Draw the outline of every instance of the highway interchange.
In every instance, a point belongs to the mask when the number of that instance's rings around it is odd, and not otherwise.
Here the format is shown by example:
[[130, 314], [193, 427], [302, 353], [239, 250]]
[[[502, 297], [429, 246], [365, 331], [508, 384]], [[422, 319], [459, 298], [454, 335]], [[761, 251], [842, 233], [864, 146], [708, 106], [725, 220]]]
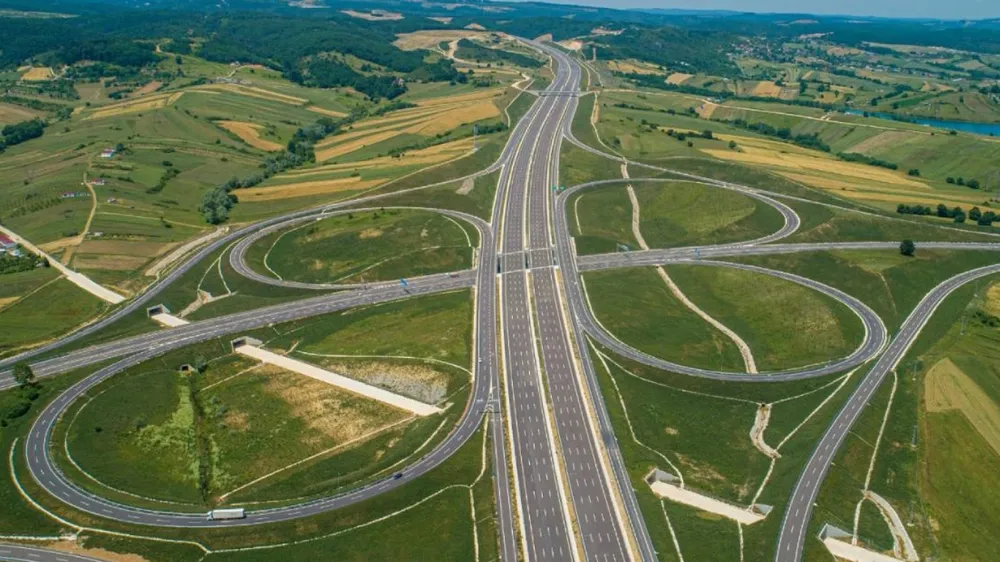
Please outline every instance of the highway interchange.
[[[284, 215], [228, 233], [203, 248], [145, 292], [104, 319], [61, 340], [0, 362], [0, 369], [46, 354], [31, 364], [42, 377], [118, 358], [67, 390], [42, 410], [23, 443], [30, 475], [54, 497], [82, 511], [123, 522], [168, 527], [245, 526], [294, 519], [350, 505], [409, 483], [447, 459], [481, 427], [483, 417], [492, 412], [493, 463], [501, 560], [656, 560], [656, 555], [607, 414], [586, 345], [587, 336], [633, 360], [691, 376], [762, 383], [834, 374], [879, 358], [816, 445], [784, 513], [775, 561], [796, 562], [801, 558], [813, 504], [824, 477], [844, 437], [886, 375], [894, 369], [938, 305], [953, 291], [974, 279], [1000, 272], [999, 264], [956, 275], [929, 292], [891, 340], [880, 318], [861, 301], [819, 282], [775, 270], [717, 261], [710, 258], [823, 250], [896, 247], [883, 242], [777, 244], [800, 226], [796, 212], [763, 190], [677, 172], [678, 176], [720, 188], [738, 191], [776, 208], [785, 219], [782, 229], [759, 239], [733, 244], [577, 257], [566, 224], [565, 202], [577, 191], [624, 180], [588, 183], [557, 194], [560, 146], [564, 139], [613, 161], [625, 161], [574, 139], [570, 124], [577, 105], [581, 67], [575, 61], [548, 45], [531, 44], [554, 58], [556, 77], [513, 130], [499, 160], [474, 176], [501, 170], [490, 222], [450, 210], [431, 209], [475, 226], [481, 243], [473, 270], [411, 279], [407, 288], [393, 282], [365, 285], [312, 285], [274, 279], [253, 271], [245, 262], [245, 249], [268, 233], [357, 208], [381, 197], [367, 197]], [[467, 288], [475, 289], [475, 370], [471, 398], [459, 423], [443, 441], [403, 470], [404, 478], [380, 480], [341, 494], [286, 507], [249, 511], [245, 520], [209, 521], [201, 514], [153, 511], [115, 503], [78, 487], [58, 469], [48, 454], [54, 424], [74, 401], [103, 380], [168, 351], [202, 341], [359, 306]], [[864, 342], [847, 357], [826, 364], [757, 375], [697, 369], [660, 360], [631, 348], [601, 327], [587, 302], [580, 271], [682, 262], [747, 269], [799, 283], [831, 296], [851, 308], [866, 327]], [[96, 332], [155, 301], [155, 296], [213, 252], [231, 245], [230, 261], [236, 272], [263, 283], [337, 292], [198, 322], [58, 354], [58, 348]], [[0, 558], [50, 560], [47, 551], [0, 545]], [[925, 243], [921, 246], [968, 250], [998, 250], [1000, 245]], [[0, 389], [11, 386], [10, 379], [0, 380]], [[630, 182], [665, 180], [633, 178]]]

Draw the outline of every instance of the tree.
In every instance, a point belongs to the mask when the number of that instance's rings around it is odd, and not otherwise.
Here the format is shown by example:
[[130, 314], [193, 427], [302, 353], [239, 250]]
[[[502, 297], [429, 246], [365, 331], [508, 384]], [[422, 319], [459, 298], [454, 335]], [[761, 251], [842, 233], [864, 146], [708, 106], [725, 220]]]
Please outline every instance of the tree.
[[12, 376], [16, 383], [21, 387], [25, 387], [33, 384], [35, 380], [35, 376], [30, 366], [24, 362], [20, 362], [15, 365], [12, 370]]
[[954, 222], [960, 224], [966, 222], [966, 215], [963, 211], [959, 210], [953, 214], [953, 218]]
[[711, 130], [704, 130], [701, 136], [706, 139], [713, 139], [713, 134]]
[[966, 181], [966, 186], [973, 189], [978, 189], [980, 188], [980, 184], [978, 180], [974, 179], [970, 179]]
[[916, 248], [914, 243], [912, 240], [906, 239], [901, 242], [900, 247], [900, 253], [905, 256], [913, 256]]
[[946, 183], [949, 184], [955, 184], [955, 178], [953, 177], [947, 177], [946, 179]]
[[729, 148], [735, 150], [737, 147], [737, 143], [733, 140], [732, 139], [729, 143]]
[[979, 221], [982, 215], [981, 210], [977, 207], [973, 207], [968, 214], [968, 218], [973, 221]]
[[919, 169], [914, 168], [909, 170], [908, 173], [909, 176], [918, 177], [920, 176], [920, 172]]

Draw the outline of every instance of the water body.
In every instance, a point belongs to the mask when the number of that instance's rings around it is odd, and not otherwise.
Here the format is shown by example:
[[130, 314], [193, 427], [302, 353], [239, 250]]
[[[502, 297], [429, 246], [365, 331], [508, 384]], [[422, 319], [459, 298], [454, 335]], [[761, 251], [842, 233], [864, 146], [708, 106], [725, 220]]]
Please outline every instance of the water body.
[[[891, 114], [876, 112], [867, 112], [868, 116], [885, 119], [912, 123], [945, 130], [952, 130], [988, 136], [1000, 136], [1000, 124], [992, 123], [957, 121], [920, 118], [914, 118], [900, 119]], [[853, 109], [849, 109], [844, 112], [850, 115], [863, 116], [866, 112]]]

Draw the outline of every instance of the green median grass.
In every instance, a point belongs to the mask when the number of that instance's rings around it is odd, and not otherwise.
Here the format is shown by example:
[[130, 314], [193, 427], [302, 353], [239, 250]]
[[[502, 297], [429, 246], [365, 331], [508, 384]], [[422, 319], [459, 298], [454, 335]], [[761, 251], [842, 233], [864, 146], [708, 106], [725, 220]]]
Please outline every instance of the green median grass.
[[632, 207], [624, 183], [580, 191], [567, 202], [568, 226], [573, 235], [577, 253], [583, 255], [616, 252], [620, 243], [632, 249], [638, 249], [638, 244], [633, 235], [631, 228]]
[[826, 362], [846, 356], [862, 342], [864, 328], [857, 316], [842, 304], [827, 296], [789, 281], [758, 273], [728, 268], [691, 265], [668, 266], [667, 271], [690, 300], [711, 316], [735, 332], [748, 344], [760, 371], [778, 370]]
[[[779, 212], [772, 207], [736, 192], [689, 182], [678, 181], [650, 183], [635, 182], [633, 186], [640, 208], [640, 230], [647, 244], [652, 248], [664, 248], [727, 243], [758, 238], [779, 230], [784, 222]], [[625, 184], [588, 189], [573, 196], [567, 205], [569, 225], [576, 239], [577, 250], [580, 255], [614, 252], [620, 243], [638, 250], [638, 245], [632, 233], [632, 207]]]
[[738, 350], [729, 338], [717, 331], [675, 298], [653, 268], [630, 268], [618, 270], [592, 272], [584, 275], [587, 293], [596, 317], [611, 334], [633, 347], [662, 359], [696, 367], [734, 371], [743, 371], [743, 363]]
[[388, 209], [346, 214], [307, 223], [267, 237], [256, 244], [249, 263], [255, 270], [269, 276], [276, 274], [282, 279], [314, 283], [323, 282], [359, 283], [390, 280], [405, 277], [462, 270], [471, 267], [473, 248], [478, 242], [475, 229], [438, 213], [415, 210]]

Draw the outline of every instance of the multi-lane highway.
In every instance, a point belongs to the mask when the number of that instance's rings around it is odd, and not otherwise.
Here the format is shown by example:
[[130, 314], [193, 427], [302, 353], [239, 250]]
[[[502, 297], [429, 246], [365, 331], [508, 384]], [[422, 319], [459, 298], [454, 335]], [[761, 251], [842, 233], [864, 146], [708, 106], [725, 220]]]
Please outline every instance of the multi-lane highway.
[[[871, 242], [796, 244], [776, 243], [796, 231], [801, 221], [794, 211], [763, 190], [678, 172], [677, 177], [740, 192], [774, 207], [785, 218], [782, 229], [758, 239], [731, 244], [576, 257], [566, 223], [566, 202], [577, 190], [623, 181], [611, 180], [580, 185], [556, 196], [550, 187], [558, 184], [560, 146], [564, 138], [596, 154], [625, 161], [575, 140], [570, 125], [576, 109], [580, 67], [556, 48], [531, 43], [554, 59], [555, 78], [515, 127], [499, 159], [480, 174], [501, 170], [490, 222], [455, 211], [431, 209], [474, 224], [480, 235], [479, 255], [474, 270], [414, 278], [405, 289], [396, 283], [364, 285], [304, 284], [272, 279], [251, 270], [245, 263], [245, 251], [265, 234], [340, 212], [384, 195], [329, 205], [264, 221], [217, 239], [141, 295], [105, 319], [58, 342], [0, 363], [1, 369], [99, 330], [150, 302], [157, 293], [213, 252], [234, 243], [230, 258], [235, 271], [263, 283], [340, 292], [226, 316], [78, 350], [32, 364], [41, 376], [124, 357], [76, 384], [43, 409], [23, 443], [30, 474], [54, 497], [94, 515], [143, 525], [193, 527], [251, 525], [293, 519], [356, 503], [405, 484], [442, 463], [480, 428], [483, 416], [492, 412], [491, 436], [501, 560], [656, 560], [656, 554], [644, 522], [604, 404], [586, 344], [587, 336], [624, 355], [656, 367], [694, 376], [762, 383], [827, 375], [856, 366], [884, 352], [817, 445], [785, 512], [777, 555], [778, 562], [796, 562], [800, 558], [813, 503], [825, 473], [849, 429], [888, 372], [895, 367], [940, 302], [955, 289], [979, 277], [1000, 272], [1000, 264], [967, 272], [939, 284], [917, 307], [890, 344], [882, 321], [871, 309], [853, 297], [816, 281], [776, 270], [709, 260], [723, 257], [843, 249], [893, 248], [895, 243]], [[456, 427], [442, 442], [403, 470], [404, 478], [383, 480], [340, 494], [292, 506], [250, 512], [244, 520], [210, 521], [197, 514], [145, 510], [110, 502], [78, 487], [66, 478], [48, 456], [54, 424], [71, 403], [103, 380], [155, 356], [200, 341], [353, 307], [470, 287], [475, 288], [475, 365], [471, 400]], [[629, 347], [600, 326], [588, 304], [579, 271], [691, 262], [714, 267], [734, 267], [780, 277], [822, 292], [852, 308], [865, 327], [865, 340], [847, 357], [825, 364], [753, 376], [697, 369], [660, 360]], [[1000, 244], [922, 243], [921, 247], [960, 250], [999, 250]], [[12, 555], [40, 559], [41, 553], [11, 549]], [[634, 178], [630, 182], [667, 180]], [[0, 378], [0, 390], [11, 383]]]

